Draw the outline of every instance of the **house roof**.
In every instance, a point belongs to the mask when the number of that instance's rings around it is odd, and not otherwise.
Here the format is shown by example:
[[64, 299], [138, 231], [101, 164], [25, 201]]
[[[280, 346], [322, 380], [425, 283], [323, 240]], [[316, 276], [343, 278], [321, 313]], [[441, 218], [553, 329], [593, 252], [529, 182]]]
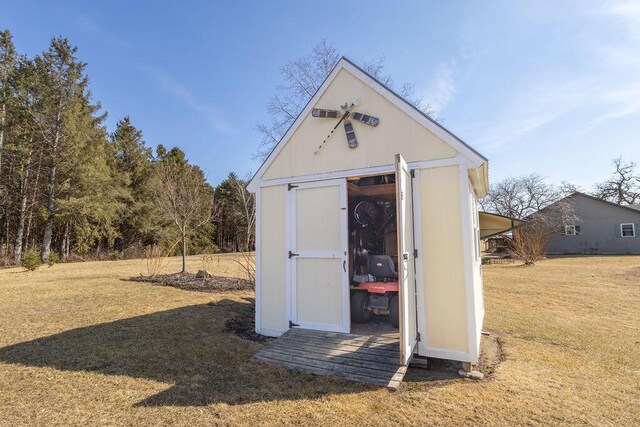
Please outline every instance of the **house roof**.
[[604, 200], [585, 193], [579, 192], [577, 191], [561, 199], [540, 210], [543, 210], [554, 204], [566, 199], [576, 196], [576, 195], [585, 197], [595, 201], [600, 202], [604, 204], [629, 211], [640, 215], [640, 211], [637, 207], [625, 205], [621, 205]]
[[429, 130], [434, 133], [463, 155], [475, 167], [486, 166], [488, 159], [443, 126], [405, 99], [348, 59], [343, 56], [328, 75], [280, 140], [274, 147], [250, 180], [248, 187], [250, 191], [255, 191], [256, 183], [289, 140], [295, 131], [309, 114], [311, 109], [318, 101], [329, 85], [335, 78], [340, 70], [344, 69], [366, 83], [374, 90], [381, 94], [399, 108], [407, 113]]

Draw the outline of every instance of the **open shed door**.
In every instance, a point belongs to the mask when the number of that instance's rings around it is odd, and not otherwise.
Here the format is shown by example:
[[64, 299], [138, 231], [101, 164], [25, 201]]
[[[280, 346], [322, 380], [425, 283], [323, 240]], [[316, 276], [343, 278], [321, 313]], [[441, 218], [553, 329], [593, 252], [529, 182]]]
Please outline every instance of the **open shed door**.
[[289, 253], [291, 302], [291, 325], [303, 328], [346, 333], [350, 332], [348, 267], [347, 262], [348, 239], [346, 179], [337, 179], [299, 184], [290, 186], [290, 248]]
[[395, 159], [397, 227], [398, 247], [399, 312], [400, 352], [400, 362], [404, 365], [408, 365], [413, 355], [417, 342], [417, 323], [416, 290], [414, 254], [413, 213], [413, 197], [411, 172], [401, 155], [397, 154]]

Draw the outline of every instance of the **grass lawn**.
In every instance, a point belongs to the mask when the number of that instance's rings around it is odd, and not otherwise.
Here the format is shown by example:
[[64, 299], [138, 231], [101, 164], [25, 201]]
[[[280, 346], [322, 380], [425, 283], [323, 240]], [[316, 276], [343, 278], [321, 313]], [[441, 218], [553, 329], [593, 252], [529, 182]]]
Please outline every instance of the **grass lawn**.
[[[296, 424], [357, 425], [401, 423], [417, 425], [546, 424], [640, 425], [640, 257], [623, 257], [579, 257], [550, 259], [530, 268], [513, 265], [488, 266], [484, 268], [486, 317], [483, 328], [499, 335], [506, 357], [490, 380], [480, 382], [458, 379], [424, 381], [416, 370], [410, 370], [401, 389], [393, 394], [385, 389], [289, 371], [252, 361], [252, 356], [261, 345], [222, 331], [227, 318], [248, 305], [253, 296], [250, 292], [202, 293], [120, 280], [145, 271], [144, 260], [62, 264], [28, 273], [15, 269], [0, 270], [0, 425], [113, 425]], [[230, 255], [222, 255], [214, 274], [227, 275], [241, 274]], [[166, 271], [179, 269], [180, 259], [172, 259]], [[200, 265], [197, 256], [189, 260], [194, 271]]]

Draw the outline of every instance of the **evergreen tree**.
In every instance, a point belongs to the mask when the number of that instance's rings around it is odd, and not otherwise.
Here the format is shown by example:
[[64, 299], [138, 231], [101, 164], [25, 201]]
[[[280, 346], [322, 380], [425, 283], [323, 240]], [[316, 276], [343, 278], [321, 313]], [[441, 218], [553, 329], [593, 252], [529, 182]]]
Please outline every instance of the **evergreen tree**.
[[142, 132], [135, 127], [128, 116], [118, 122], [116, 129], [111, 135], [111, 142], [114, 153], [113, 163], [114, 175], [122, 184], [124, 190], [121, 196], [121, 200], [126, 206], [125, 211], [119, 220], [119, 249], [124, 250], [137, 245], [144, 246], [156, 242], [159, 238], [161, 226], [151, 219], [156, 215], [147, 186], [151, 174], [153, 157], [151, 148], [147, 147], [143, 138]]
[[0, 31], [0, 178], [2, 175], [2, 159], [5, 137], [5, 130], [7, 122], [7, 110], [13, 96], [11, 84], [11, 79], [15, 71], [17, 63], [17, 54], [13, 43], [12, 36], [9, 30]]
[[[58, 208], [60, 200], [66, 207], [66, 213], [63, 217], [62, 251], [67, 254], [70, 240], [69, 233], [72, 226], [79, 227], [83, 234], [81, 238], [84, 242], [100, 239], [95, 227], [90, 227], [90, 214], [86, 209], [74, 225], [69, 218], [69, 210], [78, 205], [73, 201], [84, 198], [82, 191], [91, 191], [92, 185], [88, 185], [87, 176], [79, 172], [83, 169], [95, 178], [96, 171], [106, 172], [100, 163], [105, 160], [101, 150], [106, 142], [106, 136], [101, 126], [105, 116], [97, 114], [101, 105], [91, 103], [91, 94], [88, 88], [89, 80], [85, 73], [86, 64], [76, 59], [77, 47], [71, 45], [67, 38], [53, 38], [48, 50], [36, 57], [34, 61], [41, 95], [36, 106], [38, 110], [37, 120], [44, 146], [46, 175], [45, 203], [46, 211], [40, 252], [41, 258], [44, 262], [50, 253], [56, 217], [59, 213]], [[92, 221], [100, 223], [101, 232], [108, 234], [110, 230], [110, 221], [102, 215]], [[102, 176], [97, 181], [102, 183]]]
[[216, 219], [216, 244], [224, 251], [240, 251], [243, 247], [242, 239], [244, 227], [244, 219], [242, 213], [242, 202], [237, 188], [239, 179], [235, 173], [232, 172], [228, 174], [227, 178], [218, 185], [215, 190], [215, 196], [217, 212]]
[[14, 74], [13, 86], [15, 97], [14, 107], [11, 111], [11, 132], [13, 136], [6, 146], [6, 151], [9, 156], [13, 171], [13, 177], [8, 187], [13, 203], [7, 202], [7, 206], [11, 205], [11, 211], [17, 213], [14, 225], [15, 234], [12, 238], [14, 263], [19, 264], [23, 253], [23, 248], [28, 242], [33, 216], [33, 209], [38, 203], [41, 190], [41, 179], [43, 152], [44, 146], [38, 132], [35, 119], [37, 112], [34, 107], [38, 96], [38, 89], [37, 76], [33, 62], [22, 58]]

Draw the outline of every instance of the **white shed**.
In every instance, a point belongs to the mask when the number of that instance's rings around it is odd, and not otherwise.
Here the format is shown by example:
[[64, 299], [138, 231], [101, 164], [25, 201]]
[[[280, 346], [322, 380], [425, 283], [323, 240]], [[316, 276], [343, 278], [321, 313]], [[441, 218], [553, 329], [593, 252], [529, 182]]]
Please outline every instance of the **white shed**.
[[[250, 181], [249, 190], [256, 193], [257, 207], [256, 234], [256, 332], [270, 336], [280, 336], [292, 328], [358, 334], [364, 320], [376, 319], [365, 328], [368, 335], [378, 326], [393, 330], [394, 314], [397, 319], [401, 364], [407, 365], [414, 354], [473, 363], [477, 363], [484, 311], [479, 243], [479, 224], [476, 199], [486, 196], [488, 189], [488, 161], [482, 155], [347, 59], [342, 58]], [[396, 270], [397, 277], [378, 271], [378, 267]]]

